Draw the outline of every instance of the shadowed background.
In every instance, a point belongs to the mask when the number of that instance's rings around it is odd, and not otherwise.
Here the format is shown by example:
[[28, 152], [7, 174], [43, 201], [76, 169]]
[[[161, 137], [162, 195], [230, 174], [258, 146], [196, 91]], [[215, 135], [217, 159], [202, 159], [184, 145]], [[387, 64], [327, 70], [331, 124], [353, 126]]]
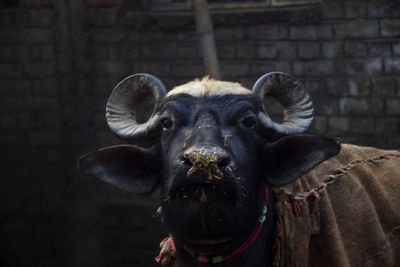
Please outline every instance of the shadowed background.
[[[155, 266], [153, 259], [158, 252], [158, 244], [164, 235], [158, 218], [151, 218], [157, 207], [158, 195], [135, 197], [99, 181], [77, 176], [76, 163], [79, 156], [94, 149], [119, 142], [107, 129], [104, 114], [105, 103], [112, 89], [122, 78], [137, 72], [151, 73], [161, 79], [168, 89], [204, 75], [204, 70], [193, 18], [184, 1], [176, 1], [174, 9], [162, 5], [164, 1], [86, 0], [1, 0], [0, 5], [0, 142], [1, 147], [0, 214], [0, 266]], [[238, 81], [250, 89], [258, 77], [270, 71], [284, 71], [292, 74], [304, 82], [314, 101], [316, 114], [311, 131], [354, 144], [400, 149], [400, 5], [394, 1], [307, 1], [273, 0], [269, 1], [236, 1], [242, 4], [246, 2], [267, 3], [256, 7], [228, 5], [210, 5], [222, 78], [229, 81]], [[279, 119], [280, 109], [276, 103], [271, 102], [270, 112]]]

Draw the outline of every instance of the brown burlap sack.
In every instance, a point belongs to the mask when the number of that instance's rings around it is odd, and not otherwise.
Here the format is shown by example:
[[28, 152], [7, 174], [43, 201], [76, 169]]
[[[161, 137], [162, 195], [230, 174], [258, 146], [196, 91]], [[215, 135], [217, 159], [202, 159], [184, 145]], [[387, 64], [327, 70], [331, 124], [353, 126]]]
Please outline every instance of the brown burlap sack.
[[342, 145], [342, 149], [339, 154], [327, 160], [291, 184], [274, 190], [277, 197], [277, 212], [278, 220], [274, 264], [281, 267], [298, 266], [315, 266], [322, 267], [337, 266], [341, 267], [394, 266], [400, 266], [400, 151], [386, 151], [373, 148], [348, 145]]

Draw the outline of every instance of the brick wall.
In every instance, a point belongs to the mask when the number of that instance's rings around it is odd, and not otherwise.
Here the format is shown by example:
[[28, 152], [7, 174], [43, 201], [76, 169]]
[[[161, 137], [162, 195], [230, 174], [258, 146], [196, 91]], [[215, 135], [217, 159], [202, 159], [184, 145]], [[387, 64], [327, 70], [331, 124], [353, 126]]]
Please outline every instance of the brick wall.
[[65, 210], [65, 202], [68, 196], [62, 188], [66, 187], [67, 181], [63, 172], [65, 168], [62, 141], [63, 137], [62, 112], [63, 106], [60, 100], [57, 80], [56, 47], [56, 38], [53, 25], [55, 13], [50, 7], [35, 8], [23, 5], [19, 7], [1, 8], [0, 13], [0, 126], [1, 164], [2, 170], [0, 192], [0, 219], [1, 247], [0, 266], [38, 266], [40, 262], [51, 264], [63, 263], [62, 254], [68, 254], [66, 236], [68, 229]]
[[[398, 5], [390, 1], [328, 1], [321, 5], [312, 5], [295, 9], [282, 8], [249, 13], [231, 13], [215, 12], [213, 16], [218, 52], [223, 80], [239, 81], [249, 88], [259, 76], [270, 71], [285, 71], [294, 75], [305, 83], [313, 98], [316, 108], [316, 116], [312, 131], [332, 137], [339, 137], [345, 142], [389, 148], [400, 147], [399, 94], [400, 52], [400, 23]], [[97, 9], [89, 11], [92, 36], [93, 59], [96, 73], [102, 76], [99, 87], [102, 92], [107, 91], [121, 78], [133, 72], [149, 72], [157, 76], [170, 88], [204, 74], [203, 68], [191, 15], [175, 17], [167, 14], [145, 15], [139, 12], [128, 12], [128, 16], [121, 18], [118, 9], [108, 8], [101, 11]], [[98, 121], [104, 126], [103, 111], [105, 98], [99, 100]], [[107, 132], [99, 132], [105, 142], [109, 138]], [[272, 106], [272, 112], [279, 113], [279, 108]]]
[[[7, 0], [0, 4], [0, 134], [2, 176], [0, 188], [0, 266], [150, 266], [157, 251], [157, 243], [163, 235], [159, 222], [151, 217], [157, 206], [157, 193], [149, 198], [131, 196], [101, 182], [77, 176], [75, 172], [76, 159], [82, 154], [95, 148], [119, 142], [110, 133], [105, 124], [104, 109], [107, 98], [113, 87], [119, 80], [134, 72], [148, 72], [160, 78], [168, 88], [205, 75], [191, 14], [152, 13], [129, 1], [91, 0], [20, 0], [17, 5]], [[284, 71], [294, 75], [304, 82], [315, 101], [316, 115], [311, 131], [335, 138], [339, 137], [345, 142], [399, 149], [400, 142], [400, 5], [393, 1], [326, 1], [321, 4], [293, 8], [287, 7], [241, 12], [213, 12], [213, 18], [222, 75], [225, 80], [238, 81], [250, 88], [258, 77], [270, 71]], [[280, 108], [270, 100], [272, 114], [279, 119]]]

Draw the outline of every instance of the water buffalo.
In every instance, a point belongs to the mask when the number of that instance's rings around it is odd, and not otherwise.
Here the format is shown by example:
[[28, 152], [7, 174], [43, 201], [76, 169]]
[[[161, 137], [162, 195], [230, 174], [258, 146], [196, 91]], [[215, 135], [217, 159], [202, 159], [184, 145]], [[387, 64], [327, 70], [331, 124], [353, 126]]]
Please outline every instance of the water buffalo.
[[[157, 261], [164, 265], [189, 266], [287, 266], [393, 266], [400, 264], [400, 217], [398, 209], [400, 205], [399, 153], [339, 144], [335, 141], [321, 136], [305, 134], [313, 120], [313, 104], [303, 85], [292, 76], [279, 72], [265, 74], [258, 79], [251, 91], [236, 83], [219, 81], [205, 78], [176, 87], [167, 93], [163, 85], [156, 77], [146, 74], [135, 74], [123, 80], [116, 86], [107, 103], [106, 114], [108, 124], [114, 133], [129, 144], [107, 147], [86, 155], [80, 159], [79, 168], [81, 172], [113, 184], [122, 189], [137, 194], [151, 193], [157, 186], [161, 186], [160, 217], [170, 235], [163, 240]], [[284, 112], [282, 124], [272, 121], [266, 112], [264, 101], [266, 96], [275, 98], [282, 104]]]

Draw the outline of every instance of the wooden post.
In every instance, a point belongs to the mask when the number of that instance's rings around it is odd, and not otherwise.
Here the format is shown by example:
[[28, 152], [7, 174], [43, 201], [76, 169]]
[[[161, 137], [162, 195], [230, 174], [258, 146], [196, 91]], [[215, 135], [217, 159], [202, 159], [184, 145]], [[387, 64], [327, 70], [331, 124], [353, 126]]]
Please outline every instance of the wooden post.
[[209, 10], [207, 0], [192, 0], [192, 4], [194, 12], [196, 24], [196, 29], [199, 39], [202, 52], [205, 69], [207, 74], [216, 79], [221, 79], [218, 62], [218, 60], [215, 42], [213, 30], [213, 27]]

